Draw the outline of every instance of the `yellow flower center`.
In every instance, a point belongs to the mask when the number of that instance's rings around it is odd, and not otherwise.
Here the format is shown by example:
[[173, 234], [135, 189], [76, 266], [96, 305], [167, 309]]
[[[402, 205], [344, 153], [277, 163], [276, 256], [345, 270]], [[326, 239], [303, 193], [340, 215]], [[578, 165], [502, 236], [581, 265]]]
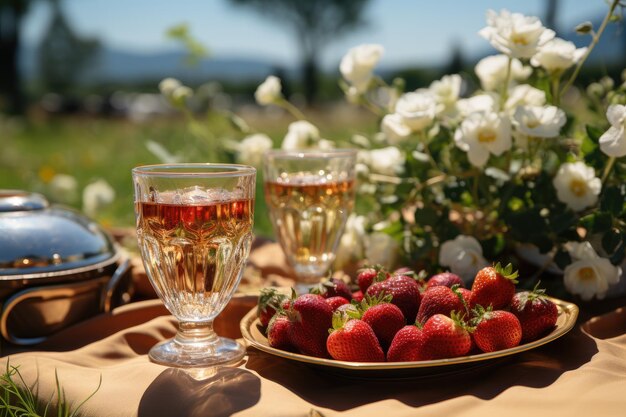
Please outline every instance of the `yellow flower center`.
[[525, 46], [529, 44], [528, 40], [524, 34], [512, 33], [510, 39], [513, 43], [517, 45], [521, 45]]
[[579, 179], [574, 179], [570, 181], [569, 187], [570, 189], [573, 194], [578, 197], [583, 197], [587, 192], [587, 186], [585, 182], [583, 180]]
[[578, 277], [580, 281], [584, 281], [586, 282], [595, 280], [595, 275], [594, 270], [590, 267], [582, 267], [578, 272]]
[[495, 141], [496, 139], [496, 134], [493, 130], [489, 129], [484, 129], [486, 130], [481, 130], [478, 135], [478, 141], [482, 143], [491, 143]]
[[539, 126], [540, 124], [540, 122], [538, 120], [534, 119], [532, 120], [528, 120], [526, 124], [528, 128], [533, 129]]

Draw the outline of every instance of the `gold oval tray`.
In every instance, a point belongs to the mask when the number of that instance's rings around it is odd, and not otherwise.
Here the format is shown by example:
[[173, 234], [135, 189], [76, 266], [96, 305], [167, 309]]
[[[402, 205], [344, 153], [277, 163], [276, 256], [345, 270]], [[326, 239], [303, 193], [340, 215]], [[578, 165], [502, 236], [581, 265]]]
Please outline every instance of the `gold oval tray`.
[[387, 371], [392, 370], [421, 370], [427, 373], [435, 371], [437, 373], [446, 372], [456, 365], [466, 369], [480, 366], [484, 363], [490, 362], [533, 349], [553, 341], [562, 336], [572, 329], [576, 322], [579, 310], [575, 304], [549, 297], [557, 306], [559, 314], [556, 325], [552, 332], [540, 339], [509, 349], [488, 353], [475, 354], [461, 357], [425, 361], [405, 362], [380, 362], [372, 363], [341, 361], [315, 357], [289, 352], [271, 347], [261, 329], [260, 324], [256, 316], [256, 307], [247, 313], [241, 321], [240, 328], [244, 339], [252, 346], [260, 350], [276, 356], [296, 361], [337, 370]]

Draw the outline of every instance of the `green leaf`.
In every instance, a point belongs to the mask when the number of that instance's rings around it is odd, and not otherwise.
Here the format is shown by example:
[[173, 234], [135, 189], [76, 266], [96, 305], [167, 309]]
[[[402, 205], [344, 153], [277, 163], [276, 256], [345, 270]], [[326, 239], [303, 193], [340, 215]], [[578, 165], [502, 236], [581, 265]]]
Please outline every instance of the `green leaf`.
[[577, 219], [574, 213], [568, 210], [557, 214], [550, 218], [549, 221], [551, 228], [554, 233], [559, 234], [569, 229], [575, 225]]
[[554, 261], [559, 268], [563, 269], [570, 264], [571, 264], [572, 260], [570, 255], [568, 251], [561, 248], [561, 249], [558, 250], [554, 256]]
[[415, 222], [419, 225], [426, 225], [433, 226], [439, 221], [440, 217], [436, 210], [430, 207], [424, 207], [422, 208], [417, 208], [415, 211]]
[[604, 233], [608, 231], [612, 227], [613, 221], [613, 217], [610, 213], [604, 212], [597, 212], [586, 216], [580, 219], [580, 225], [585, 228], [589, 231], [593, 233]]
[[613, 265], [619, 265], [623, 262], [626, 255], [626, 243], [623, 239], [622, 242], [609, 259]]
[[608, 212], [615, 216], [619, 216], [622, 211], [623, 211], [624, 207], [625, 196], [621, 192], [620, 188], [613, 186], [607, 188], [603, 191], [602, 196], [600, 203], [600, 207], [602, 211]]
[[618, 229], [611, 229], [604, 234], [602, 238], [602, 247], [608, 254], [612, 254], [616, 249], [622, 240], [622, 235]]
[[586, 126], [586, 132], [588, 137], [594, 144], [598, 144], [600, 138], [604, 132], [602, 129], [593, 126], [587, 125]]

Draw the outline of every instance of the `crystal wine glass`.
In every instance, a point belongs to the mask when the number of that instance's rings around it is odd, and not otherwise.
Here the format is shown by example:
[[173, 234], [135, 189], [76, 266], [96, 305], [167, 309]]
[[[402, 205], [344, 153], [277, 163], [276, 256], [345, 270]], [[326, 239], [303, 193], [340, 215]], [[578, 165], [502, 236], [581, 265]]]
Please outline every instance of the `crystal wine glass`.
[[158, 344], [150, 350], [149, 357], [155, 362], [169, 366], [188, 367], [204, 367], [238, 361], [246, 351], [235, 341], [217, 336], [213, 329], [213, 321], [229, 301], [241, 278], [244, 265], [248, 257], [253, 236], [252, 232], [256, 170], [249, 166], [222, 164], [171, 164], [142, 166], [132, 169], [135, 192], [135, 206], [137, 233], [142, 259], [148, 276], [160, 299], [179, 322], [178, 332], [173, 339]]
[[275, 233], [288, 261], [296, 274], [297, 288], [301, 293], [324, 277], [335, 258], [335, 252], [343, 232], [347, 219], [353, 208], [355, 193], [355, 172], [356, 150], [339, 149], [323, 151], [318, 150], [270, 151], [264, 155], [264, 178], [265, 196]]

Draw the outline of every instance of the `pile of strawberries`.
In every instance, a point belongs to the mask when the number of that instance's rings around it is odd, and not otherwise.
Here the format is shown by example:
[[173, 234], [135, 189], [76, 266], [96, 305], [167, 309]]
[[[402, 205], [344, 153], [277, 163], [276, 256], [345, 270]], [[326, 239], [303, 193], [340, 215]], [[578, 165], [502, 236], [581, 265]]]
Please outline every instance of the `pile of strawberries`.
[[464, 287], [463, 282], [457, 275], [447, 272], [436, 275], [426, 281], [405, 268], [390, 273], [379, 267], [362, 269], [356, 279], [354, 292], [343, 280], [331, 279], [311, 289], [310, 293], [297, 296], [294, 291], [290, 298], [271, 289], [263, 290], [259, 300], [258, 315], [271, 347], [316, 357], [359, 362], [418, 361], [457, 357], [474, 353], [489, 352], [510, 348], [542, 337], [554, 328], [558, 315], [556, 305], [545, 296], [543, 290], [516, 292], [517, 274], [510, 265], [503, 267], [498, 264], [478, 271], [470, 291]]

